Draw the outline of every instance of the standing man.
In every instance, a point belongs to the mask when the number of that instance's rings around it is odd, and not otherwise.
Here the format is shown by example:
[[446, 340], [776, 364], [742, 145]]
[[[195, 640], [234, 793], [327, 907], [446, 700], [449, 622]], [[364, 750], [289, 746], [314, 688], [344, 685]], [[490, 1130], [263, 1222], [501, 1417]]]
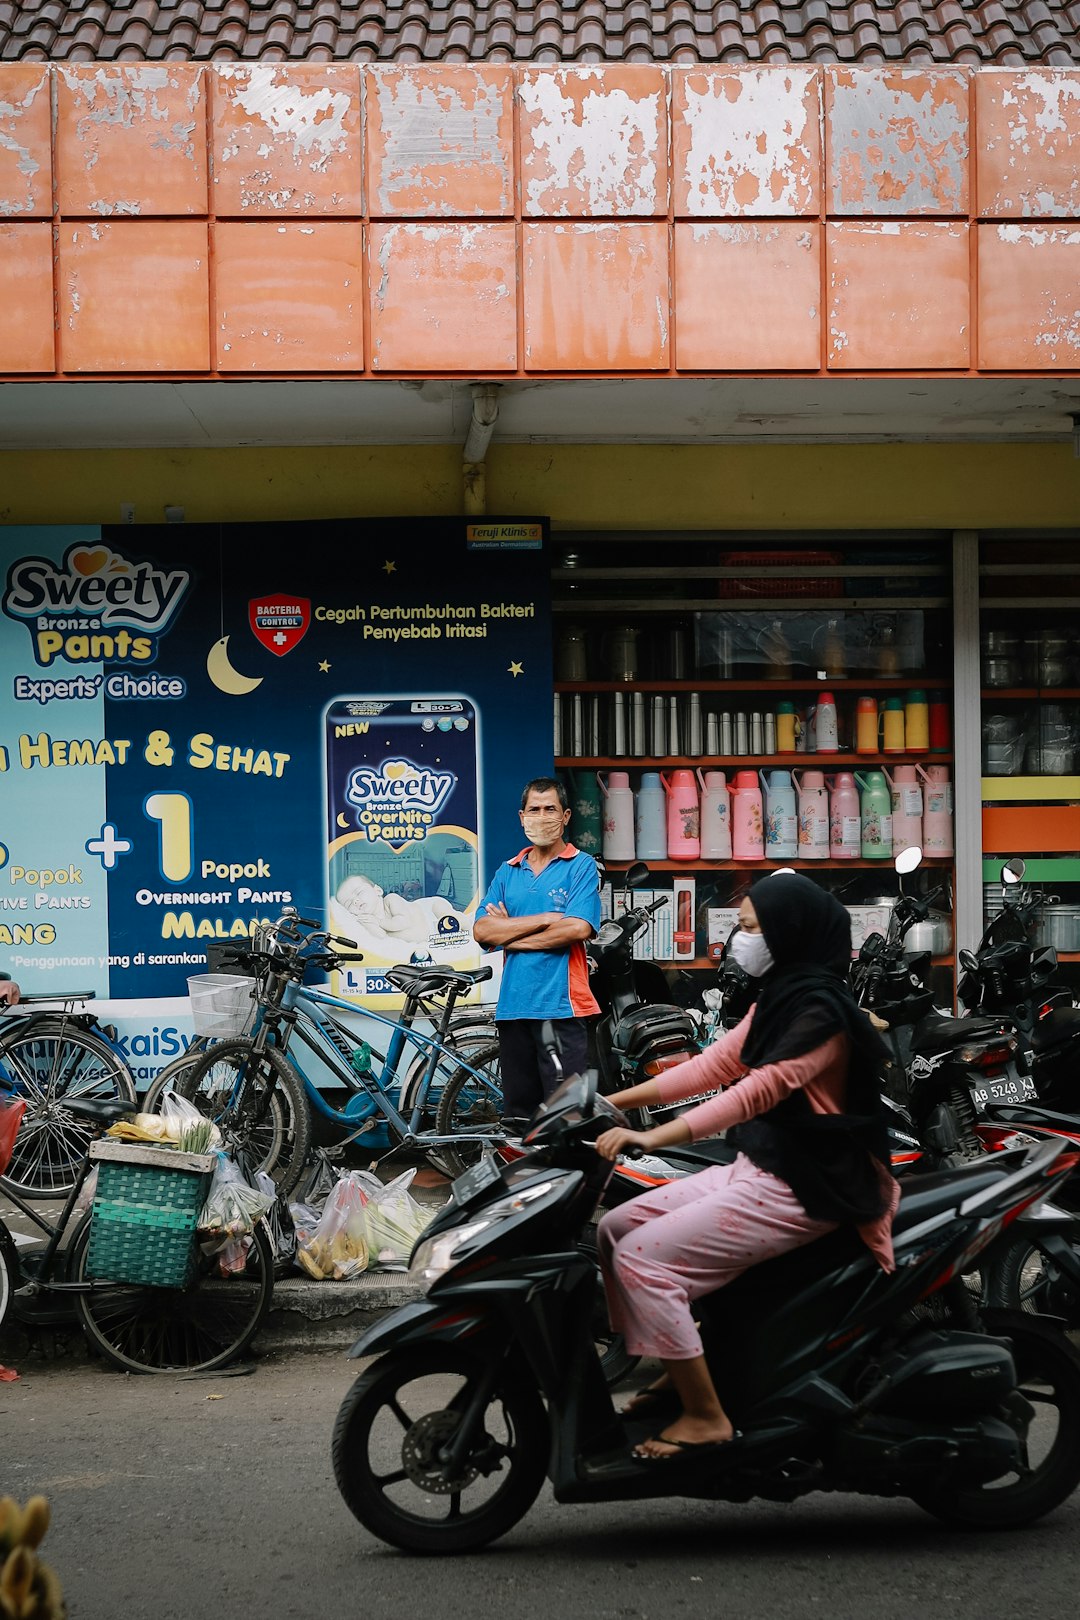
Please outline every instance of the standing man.
[[600, 1011], [589, 986], [585, 942], [594, 935], [600, 921], [598, 869], [592, 857], [577, 850], [564, 836], [570, 816], [565, 788], [557, 779], [542, 777], [530, 781], [523, 791], [519, 816], [528, 845], [498, 869], [477, 914], [473, 935], [482, 948], [504, 950], [504, 968], [496, 1010], [504, 1100], [504, 1119], [515, 1123], [527, 1119], [557, 1084], [551, 1059], [540, 1047], [540, 1024], [550, 1019], [559, 1037], [563, 1075], [579, 1072], [586, 1062], [587, 1030], [581, 1020]]

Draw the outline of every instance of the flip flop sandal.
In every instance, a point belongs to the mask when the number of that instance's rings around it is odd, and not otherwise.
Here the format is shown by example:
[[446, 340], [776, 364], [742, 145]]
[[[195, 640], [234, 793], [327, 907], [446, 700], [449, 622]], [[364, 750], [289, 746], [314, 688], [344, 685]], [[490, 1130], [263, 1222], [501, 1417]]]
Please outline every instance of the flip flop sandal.
[[643, 1464], [665, 1463], [688, 1460], [689, 1456], [702, 1456], [711, 1453], [736, 1451], [743, 1438], [742, 1432], [736, 1430], [729, 1440], [718, 1442], [689, 1442], [670, 1438], [660, 1434], [649, 1437], [663, 1444], [678, 1448], [675, 1452], [657, 1455], [634, 1448], [631, 1453], [632, 1459]]

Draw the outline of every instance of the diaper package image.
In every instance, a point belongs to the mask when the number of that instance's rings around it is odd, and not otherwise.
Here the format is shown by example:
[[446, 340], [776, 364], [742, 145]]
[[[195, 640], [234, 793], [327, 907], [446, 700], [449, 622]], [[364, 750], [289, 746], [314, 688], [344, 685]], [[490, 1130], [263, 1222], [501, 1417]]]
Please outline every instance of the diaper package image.
[[334, 992], [376, 1007], [396, 1004], [401, 998], [385, 978], [385, 968], [400, 963], [477, 967], [483, 957], [471, 934], [479, 895], [479, 714], [470, 699], [449, 695], [436, 698], [342, 699], [329, 706], [325, 719], [328, 914], [330, 930], [356, 942], [364, 963], [344, 965], [334, 977]]

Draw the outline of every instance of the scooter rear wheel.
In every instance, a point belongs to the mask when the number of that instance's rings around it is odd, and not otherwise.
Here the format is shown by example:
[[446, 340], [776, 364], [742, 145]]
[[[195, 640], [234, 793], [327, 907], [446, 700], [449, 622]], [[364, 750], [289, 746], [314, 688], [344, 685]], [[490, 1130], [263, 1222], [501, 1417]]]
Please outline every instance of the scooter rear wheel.
[[504, 1535], [528, 1511], [543, 1484], [549, 1443], [547, 1415], [537, 1392], [507, 1364], [490, 1396], [464, 1460], [451, 1472], [440, 1463], [439, 1452], [449, 1445], [480, 1378], [487, 1374], [490, 1363], [454, 1345], [432, 1345], [386, 1354], [358, 1378], [344, 1400], [333, 1431], [332, 1458], [337, 1485], [350, 1511], [375, 1536], [403, 1550], [444, 1555], [475, 1550]]
[[983, 1484], [964, 1485], [945, 1478], [911, 1495], [918, 1504], [939, 1519], [962, 1528], [1007, 1530], [1020, 1527], [1046, 1516], [1080, 1485], [1080, 1356], [1057, 1326], [1022, 1313], [985, 1311], [982, 1318], [988, 1331], [1011, 1340], [1019, 1392], [1035, 1411], [1027, 1433], [1028, 1467]]

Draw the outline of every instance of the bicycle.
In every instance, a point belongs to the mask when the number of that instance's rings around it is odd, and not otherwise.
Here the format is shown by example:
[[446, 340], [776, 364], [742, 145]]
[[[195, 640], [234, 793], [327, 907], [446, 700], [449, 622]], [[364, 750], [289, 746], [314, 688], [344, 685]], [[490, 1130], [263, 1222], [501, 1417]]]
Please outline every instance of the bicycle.
[[[73, 1308], [91, 1348], [125, 1372], [210, 1371], [231, 1363], [247, 1349], [268, 1312], [273, 1291], [274, 1251], [263, 1222], [252, 1232], [243, 1272], [224, 1277], [217, 1275], [217, 1259], [196, 1249], [193, 1273], [184, 1288], [152, 1287], [91, 1278], [87, 1273], [93, 1212], [89, 1212], [76, 1224], [66, 1248], [60, 1247], [92, 1164], [88, 1146], [59, 1216], [52, 1222], [9, 1187], [5, 1196], [45, 1236], [44, 1246], [25, 1255], [17, 1248], [9, 1228], [0, 1215], [0, 1327], [7, 1315], [31, 1327], [69, 1323]], [[93, 1141], [118, 1119], [133, 1115], [135, 1103], [124, 1100], [74, 1098], [67, 1105]]]
[[[314, 922], [289, 912], [261, 931], [249, 957], [256, 970], [252, 991], [256, 1012], [253, 1034], [220, 1041], [192, 1063], [185, 1063], [170, 1079], [171, 1087], [216, 1122], [229, 1150], [244, 1154], [252, 1169], [270, 1172], [284, 1197], [297, 1185], [310, 1151], [313, 1117], [342, 1132], [344, 1143], [363, 1135], [372, 1117], [383, 1116], [394, 1146], [421, 1148], [435, 1167], [454, 1173], [460, 1162], [451, 1146], [459, 1132], [427, 1127], [433, 1090], [438, 1094], [437, 1117], [449, 1085], [462, 1073], [469, 1075], [472, 1097], [485, 1099], [486, 1118], [465, 1128], [477, 1144], [506, 1139], [498, 1124], [501, 1101], [496, 1040], [461, 1046], [449, 1038], [457, 998], [491, 977], [491, 967], [461, 970], [430, 965], [397, 965], [384, 975], [407, 998], [398, 1019], [367, 1009], [366, 1016], [391, 1030], [385, 1055], [361, 1040], [337, 1014], [356, 1015], [355, 1005], [301, 981], [308, 967], [327, 971], [356, 958], [324, 947], [353, 944], [320, 930]], [[350, 1092], [344, 1108], [335, 1108], [319, 1088], [315, 1074]], [[442, 1005], [433, 1035], [416, 1028], [416, 1018], [436, 1001]], [[409, 1049], [416, 1051], [396, 1107], [389, 1097]], [[165, 1092], [161, 1076], [143, 1105], [159, 1107]], [[294, 1035], [304, 1051], [300, 1057], [291, 1046]]]
[[113, 1031], [99, 1024], [92, 1013], [72, 1010], [93, 999], [94, 992], [22, 995], [16, 1009], [0, 1009], [0, 1101], [24, 1100], [28, 1107], [15, 1153], [0, 1180], [0, 1188], [32, 1198], [66, 1197], [90, 1140], [90, 1133], [69, 1106], [74, 1099], [136, 1101], [135, 1083]]
[[[469, 1006], [459, 1009], [452, 1003], [442, 1039], [445, 1045], [465, 1054], [498, 1040], [493, 1007]], [[428, 1086], [422, 1089], [426, 1060], [421, 1051], [416, 1056], [401, 1082], [398, 1108], [408, 1118], [419, 1103], [422, 1108], [423, 1128], [434, 1128], [438, 1101], [444, 1076], [441, 1065]], [[183, 1052], [162, 1069], [145, 1092], [143, 1106], [146, 1112], [159, 1112], [163, 1096], [176, 1089], [177, 1079], [194, 1066], [200, 1057], [220, 1044], [220, 1037], [196, 1035]], [[411, 986], [402, 1018], [411, 1024], [421, 1017], [427, 1020], [435, 1032], [443, 1027], [445, 984], [440, 984], [429, 990], [423, 984]], [[250, 974], [260, 972], [260, 965], [249, 950], [237, 947], [218, 958], [222, 964]], [[410, 965], [399, 964], [404, 968], [411, 973]], [[490, 972], [476, 981], [484, 982]]]

